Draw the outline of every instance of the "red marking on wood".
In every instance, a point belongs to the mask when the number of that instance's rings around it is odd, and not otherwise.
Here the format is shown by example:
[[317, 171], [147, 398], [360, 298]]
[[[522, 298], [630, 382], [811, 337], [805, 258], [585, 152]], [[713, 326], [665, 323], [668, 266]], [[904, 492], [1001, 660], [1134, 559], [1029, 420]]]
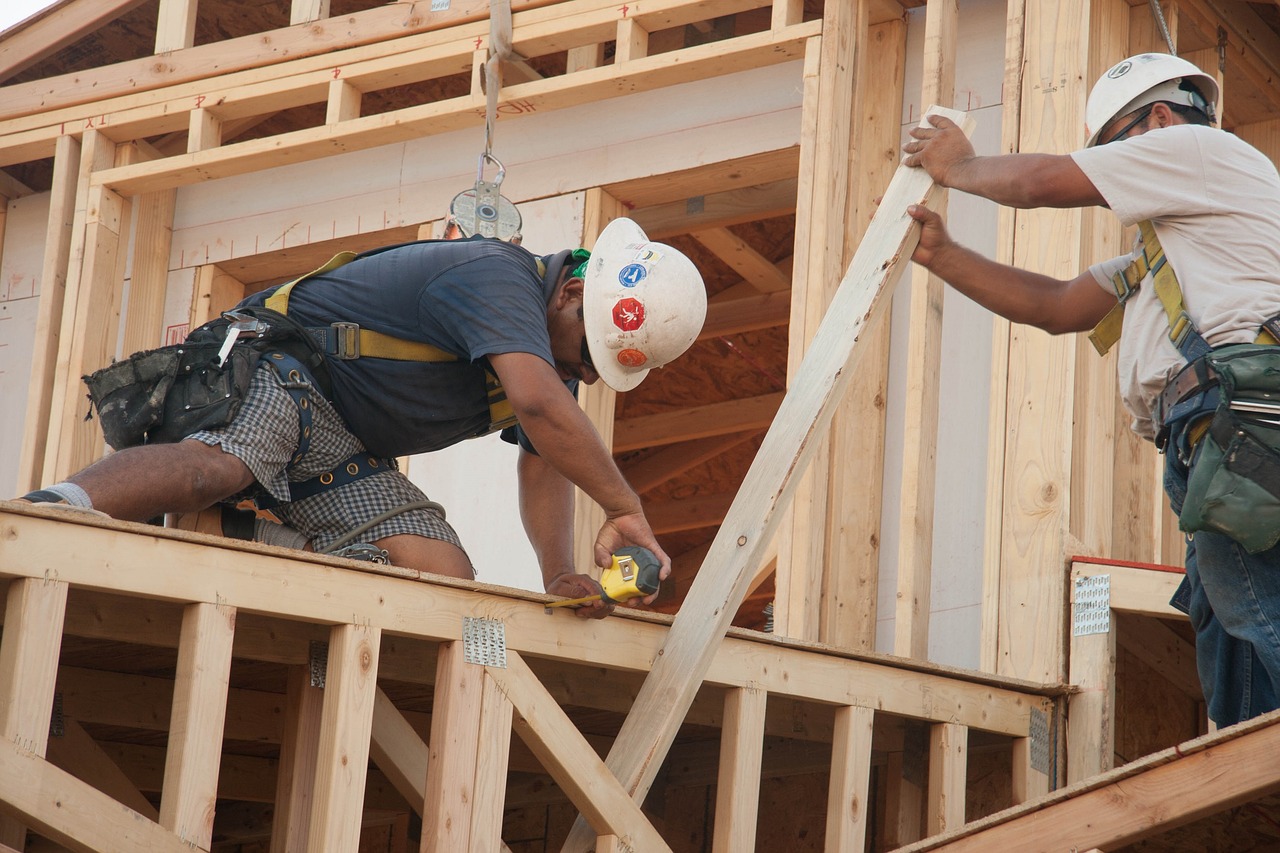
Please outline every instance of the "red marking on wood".
[[198, 95], [195, 100], [195, 105], [197, 109], [202, 107], [203, 102], [206, 100], [207, 95]]
[[626, 18], [628, 14], [629, 8], [627, 5], [622, 5], [620, 9], [623, 18]]
[[333, 70], [333, 78], [336, 79], [340, 77], [341, 73], [341, 69], [335, 67]]

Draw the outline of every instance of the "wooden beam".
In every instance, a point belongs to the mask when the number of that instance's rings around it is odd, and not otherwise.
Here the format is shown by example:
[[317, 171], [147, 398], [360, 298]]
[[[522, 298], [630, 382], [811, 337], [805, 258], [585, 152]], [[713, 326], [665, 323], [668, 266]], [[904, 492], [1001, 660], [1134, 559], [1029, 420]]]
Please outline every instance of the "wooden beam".
[[275, 807], [272, 817], [271, 853], [305, 853], [314, 797], [324, 696], [322, 688], [312, 685], [310, 667], [294, 665], [289, 667], [287, 678], [285, 716], [275, 784]]
[[55, 54], [61, 49], [102, 28], [107, 24], [143, 4], [147, 0], [101, 0], [92, 6], [80, 4], [73, 9], [72, 4], [63, 3], [41, 14], [36, 12], [23, 26], [12, 28], [0, 42], [0, 83], [9, 78]]
[[13, 742], [0, 738], [0, 801], [8, 814], [20, 816], [21, 820], [41, 834], [79, 853], [146, 851], [150, 853], [191, 853], [191, 847], [169, 831]]
[[357, 848], [368, 762], [379, 654], [380, 628], [347, 624], [333, 626], [330, 635], [314, 798], [306, 850], [321, 853], [341, 853]]
[[798, 148], [789, 147], [676, 171], [607, 185], [603, 188], [608, 194], [620, 200], [635, 218], [643, 209], [677, 202], [688, 209], [688, 201], [695, 199], [703, 206], [707, 196], [793, 179], [797, 176]]
[[387, 777], [390, 782], [420, 817], [423, 813], [429, 751], [422, 738], [380, 687], [376, 692], [372, 727], [371, 756], [374, 763]]
[[[637, 801], [644, 797], [767, 547], [832, 415], [850, 376], [857, 371], [860, 335], [885, 308], [897, 274], [918, 240], [918, 228], [905, 212], [908, 204], [928, 202], [934, 185], [926, 173], [900, 166], [810, 346], [810, 352], [751, 466], [705, 561], [712, 571], [700, 571], [610, 755], [609, 767]], [[585, 826], [576, 823], [565, 846], [569, 850], [584, 850], [592, 838]], [[974, 122], [971, 117], [948, 111], [970, 133]]]
[[664, 534], [720, 525], [735, 497], [734, 493], [722, 493], [648, 503], [645, 508], [646, 514], [655, 535]]
[[[55, 580], [21, 579], [10, 582], [5, 607], [5, 629], [0, 639], [0, 740], [13, 743], [37, 757], [43, 757], [47, 746], [68, 588], [66, 583]], [[25, 843], [25, 828], [10, 817], [0, 815], [0, 842], [21, 849]]]
[[126, 315], [122, 352], [128, 354], [163, 345], [163, 313], [168, 281], [169, 262], [176, 197], [176, 191], [163, 191], [138, 197], [135, 201], [137, 223], [132, 256], [132, 267], [128, 290], [128, 310]]
[[758, 435], [758, 431], [748, 431], [724, 436], [715, 436], [675, 444], [640, 460], [622, 466], [622, 471], [627, 481], [637, 493], [642, 494], [734, 448]]
[[871, 815], [870, 786], [874, 709], [855, 706], [844, 706], [836, 710], [835, 717], [836, 731], [832, 746], [831, 779], [828, 795], [825, 850], [834, 852], [865, 849], [869, 819]]
[[484, 671], [483, 667], [465, 662], [463, 642], [457, 641], [441, 646], [438, 657], [423, 816], [423, 853], [469, 850], [474, 809], [486, 807], [476, 801], [474, 787], [478, 759]]
[[755, 295], [737, 298], [727, 301], [711, 300], [708, 305], [707, 317], [698, 339], [703, 340], [785, 325], [789, 318], [790, 295], [782, 293], [763, 293]]
[[1227, 729], [1189, 741], [1130, 763], [1107, 774], [1053, 792], [1040, 800], [1007, 810], [938, 837], [902, 849], [903, 853], [987, 851], [1066, 848], [1115, 850], [1210, 815], [1280, 791], [1280, 782], [1272, 758], [1280, 747], [1280, 712], [1273, 712]]
[[485, 677], [481, 686], [482, 697], [478, 730], [479, 739], [474, 786], [475, 801], [480, 807], [472, 809], [470, 837], [472, 849], [510, 851], [501, 841], [514, 711], [512, 703], [494, 679]]
[[661, 852], [670, 849], [562, 710], [546, 691], [520, 655], [508, 649], [506, 668], [486, 667], [484, 673], [511, 702], [515, 710], [514, 729], [590, 823], [592, 841], [598, 835], [616, 835], [632, 849]]
[[[943, 319], [944, 281], [922, 266], [912, 266], [906, 372], [902, 396], [904, 400], [901, 486], [898, 521], [897, 587], [893, 651], [900, 656], [927, 659], [931, 598], [935, 497]], [[953, 0], [936, 0], [926, 5], [921, 105], [954, 103], [958, 3]], [[944, 190], [935, 197], [935, 209], [946, 213], [947, 195]]]
[[797, 179], [788, 178], [735, 190], [730, 190], [634, 210], [631, 217], [640, 225], [651, 239], [663, 239], [697, 230], [726, 226], [791, 214], [796, 210]]
[[724, 723], [721, 733], [719, 772], [716, 785], [716, 803], [714, 819], [712, 853], [729, 853], [754, 849], [756, 840], [767, 693], [749, 688], [737, 688], [725, 692]]
[[65, 715], [65, 707], [61, 734], [50, 738], [48, 746], [48, 758], [50, 762], [115, 799], [150, 820], [158, 821], [158, 811], [119, 766], [85, 730], [79, 722]]
[[1093, 561], [1086, 558], [1077, 558], [1072, 561], [1071, 574], [1073, 585], [1077, 579], [1105, 575], [1109, 578], [1110, 607], [1114, 611], [1187, 621], [1187, 615], [1168, 604], [1183, 579], [1183, 572], [1155, 566], [1144, 567], [1139, 564], [1127, 564]]
[[929, 835], [935, 835], [963, 825], [965, 821], [965, 796], [968, 747], [968, 731], [966, 727], [950, 723], [935, 723], [930, 728], [929, 784], [928, 788], [927, 829]]
[[760, 396], [685, 408], [667, 412], [624, 419], [615, 424], [613, 451], [617, 453], [697, 439], [763, 429], [769, 427], [785, 396], [780, 392]]
[[691, 236], [763, 294], [791, 290], [791, 280], [771, 261], [758, 252], [744, 240], [726, 228], [721, 227], [690, 232]]
[[184, 612], [180, 642], [159, 823], [196, 848], [207, 848], [211, 842], [217, 790], [217, 776], [222, 746], [234, 632], [235, 608], [199, 603], [188, 605]]

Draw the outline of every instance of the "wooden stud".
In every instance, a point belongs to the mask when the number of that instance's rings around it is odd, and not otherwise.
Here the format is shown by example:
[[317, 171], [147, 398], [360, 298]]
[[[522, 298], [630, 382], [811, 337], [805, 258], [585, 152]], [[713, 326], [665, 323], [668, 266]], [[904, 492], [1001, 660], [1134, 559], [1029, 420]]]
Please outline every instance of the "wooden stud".
[[773, 0], [771, 14], [771, 28], [775, 30], [800, 23], [803, 18], [803, 0]]
[[285, 716], [275, 784], [275, 807], [272, 818], [271, 853], [305, 853], [315, 791], [317, 763], [319, 753], [324, 693], [320, 687], [312, 686], [309, 666], [295, 665], [289, 668], [287, 679]]
[[197, 6], [197, 0], [160, 0], [156, 29], [155, 54], [163, 54], [192, 47], [194, 43]]
[[188, 319], [189, 329], [193, 330], [238, 304], [245, 296], [245, 286], [234, 277], [228, 274], [215, 264], [204, 264], [197, 267], [194, 279], [191, 306]]
[[[1069, 682], [1077, 688], [1068, 698], [1067, 782], [1071, 783], [1095, 776], [1113, 768], [1115, 741], [1115, 717], [1116, 633], [1113, 615], [1112, 624], [1106, 632], [1077, 636], [1073, 631], [1070, 640]], [[1077, 584], [1073, 583], [1073, 605]]]
[[[893, 651], [900, 656], [927, 660], [931, 598], [938, 419], [940, 388], [944, 282], [923, 267], [912, 266], [906, 372], [902, 394], [904, 402], [901, 494], [898, 521], [897, 585]], [[921, 105], [950, 105], [954, 100], [958, 4], [953, 0], [939, 0], [927, 4], [926, 11]], [[948, 196], [942, 191], [935, 198], [936, 210], [945, 211]]]
[[870, 784], [874, 709], [855, 706], [843, 706], [835, 711], [835, 737], [832, 744], [832, 765], [827, 807], [825, 849], [834, 853], [864, 850], [867, 841], [868, 823], [870, 815]]
[[423, 816], [422, 852], [470, 850], [470, 834], [473, 820], [472, 809], [483, 806], [475, 801], [474, 783], [478, 758], [484, 670], [479, 665], [465, 663], [462, 641], [441, 645], [438, 657]]
[[640, 58], [647, 56], [649, 34], [635, 17], [625, 17], [618, 20], [614, 61], [615, 65], [621, 65]]
[[395, 788], [418, 814], [422, 816], [428, 763], [428, 748], [414, 728], [380, 688], [376, 690], [372, 730], [371, 757], [375, 765], [384, 773]]
[[354, 85], [344, 79], [335, 79], [330, 81], [326, 112], [326, 124], [336, 124], [340, 122], [358, 118], [361, 112], [362, 92]]
[[347, 624], [333, 626], [330, 635], [317, 773], [307, 849], [321, 853], [341, 853], [357, 848], [368, 762], [381, 633], [379, 628]]
[[[5, 629], [0, 639], [0, 738], [37, 757], [44, 756], [48, 740], [57, 668], [68, 589], [66, 582], [38, 579], [21, 579], [10, 582], [5, 607]], [[0, 816], [0, 842], [23, 849], [26, 830], [9, 816]]]
[[508, 649], [506, 668], [487, 667], [484, 672], [510, 700], [515, 710], [515, 730], [595, 829], [588, 829], [593, 844], [598, 835], [615, 835], [633, 849], [663, 851], [671, 850], [626, 792], [541, 684], [520, 655]]
[[926, 787], [926, 773], [924, 750], [913, 743], [913, 738], [907, 737], [902, 747], [889, 751], [886, 769], [887, 784], [885, 829], [887, 844], [895, 848], [918, 840], [924, 836], [924, 818]]
[[472, 809], [470, 837], [473, 850], [507, 850], [501, 840], [505, 796], [507, 786], [513, 716], [513, 706], [493, 678], [486, 677], [481, 685], [482, 699], [478, 729], [480, 746], [477, 756], [474, 789], [475, 801], [480, 807]]
[[188, 153], [215, 149], [222, 145], [223, 137], [223, 120], [209, 110], [204, 108], [192, 110], [189, 116], [187, 149]]
[[126, 315], [122, 352], [128, 354], [162, 345], [162, 332], [164, 304], [168, 281], [168, 270], [177, 192], [169, 190], [143, 195], [134, 200], [137, 221], [131, 273], [128, 289], [128, 310]]
[[935, 835], [963, 825], [965, 821], [965, 796], [968, 743], [968, 729], [964, 726], [951, 723], [935, 723], [930, 728], [930, 743], [927, 821], [928, 835]]
[[642, 494], [707, 461], [715, 458], [758, 435], [757, 431], [747, 431], [725, 436], [717, 436], [680, 443], [655, 453], [639, 461], [622, 467], [624, 476], [638, 494]]
[[32, 362], [16, 488], [19, 493], [40, 488], [46, 451], [46, 439], [50, 429], [50, 416], [64, 307], [67, 300], [68, 268], [76, 209], [76, 189], [82, 161], [80, 140], [64, 134], [57, 140], [41, 274], [41, 288], [32, 353]]
[[305, 24], [325, 19], [330, 16], [330, 0], [291, 0], [290, 7], [290, 25]]
[[729, 853], [754, 849], [756, 839], [767, 693], [753, 688], [735, 688], [726, 692], [721, 740], [719, 773], [716, 788], [713, 853]]
[[199, 603], [186, 606], [183, 616], [159, 822], [186, 842], [206, 849], [211, 842], [217, 790], [217, 777], [222, 745], [234, 631], [235, 607]]
[[[706, 563], [715, 570], [700, 572], [610, 753], [608, 765], [635, 799], [643, 799], [733, 616], [783, 515], [852, 374], [857, 373], [860, 334], [883, 313], [902, 261], [912, 253], [919, 230], [904, 212], [910, 203], [927, 203], [934, 185], [926, 173], [900, 165], [811, 346], [809, 356], [778, 413], [709, 552]], [[584, 825], [575, 824], [566, 845], [568, 850], [584, 850], [592, 837]], [[973, 119], [948, 110], [967, 134], [972, 131]]]
[[1012, 742], [1012, 800], [1015, 805], [1031, 801], [1046, 795], [1050, 789], [1049, 774], [1032, 766], [1032, 745], [1030, 737], [1025, 738], [1014, 738]]
[[570, 48], [567, 52], [566, 73], [572, 74], [578, 71], [599, 67], [604, 64], [604, 45], [599, 43]]

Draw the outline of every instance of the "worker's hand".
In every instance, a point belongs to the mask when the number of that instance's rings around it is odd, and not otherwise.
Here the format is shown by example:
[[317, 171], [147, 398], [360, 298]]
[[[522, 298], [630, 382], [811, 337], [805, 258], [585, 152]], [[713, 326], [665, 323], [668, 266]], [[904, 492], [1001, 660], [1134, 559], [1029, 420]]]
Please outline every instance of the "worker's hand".
[[[546, 585], [546, 593], [573, 599], [599, 595], [603, 592], [601, 585], [588, 575], [566, 572], [552, 578]], [[574, 606], [575, 614], [581, 618], [604, 618], [612, 612], [614, 605], [600, 600]]]
[[904, 144], [902, 149], [906, 155], [902, 161], [904, 165], [924, 168], [938, 185], [947, 187], [955, 186], [955, 171], [964, 167], [965, 163], [975, 157], [975, 152], [968, 138], [960, 127], [946, 117], [939, 115], [931, 115], [926, 118], [932, 127], [917, 126], [908, 131], [913, 140]]
[[907, 214], [922, 225], [919, 242], [911, 257], [912, 261], [931, 270], [938, 257], [939, 253], [954, 244], [939, 215], [923, 205], [908, 205]]
[[[638, 511], [607, 518], [599, 533], [594, 548], [596, 564], [603, 569], [611, 565], [612, 555], [623, 547], [630, 545], [642, 546], [650, 550], [657, 558], [661, 564], [659, 580], [664, 582], [671, 572], [671, 559], [659, 545], [643, 512]], [[633, 607], [650, 604], [656, 599], [658, 592], [640, 599], [634, 599], [624, 602], [624, 606]]]

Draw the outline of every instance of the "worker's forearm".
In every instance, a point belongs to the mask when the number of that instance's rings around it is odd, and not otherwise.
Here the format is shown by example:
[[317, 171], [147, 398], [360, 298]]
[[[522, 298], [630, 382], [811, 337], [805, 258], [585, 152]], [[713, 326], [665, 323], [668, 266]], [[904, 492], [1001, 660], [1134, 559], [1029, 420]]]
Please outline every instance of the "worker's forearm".
[[1003, 205], [1020, 209], [1041, 208], [1068, 208], [1097, 204], [1101, 202], [1095, 189], [1069, 156], [1019, 153], [999, 156], [975, 156], [953, 166], [946, 175], [946, 186], [991, 200]]
[[566, 572], [574, 572], [573, 537], [573, 514], [574, 502], [573, 485], [539, 456], [521, 450], [518, 462], [520, 489], [520, 512], [525, 531], [538, 559], [544, 587], [548, 588], [555, 577]]
[[640, 499], [625, 481], [604, 444], [584, 413], [575, 406], [546, 406], [520, 413], [521, 424], [542, 458], [551, 465], [566, 479], [576, 485], [601, 506], [609, 518], [641, 511]]
[[1057, 328], [1059, 318], [1054, 306], [1063, 283], [1050, 277], [1000, 264], [956, 243], [950, 243], [936, 251], [929, 265], [930, 271], [972, 300], [1010, 321], [1034, 326], [1055, 333], [1067, 330]]

